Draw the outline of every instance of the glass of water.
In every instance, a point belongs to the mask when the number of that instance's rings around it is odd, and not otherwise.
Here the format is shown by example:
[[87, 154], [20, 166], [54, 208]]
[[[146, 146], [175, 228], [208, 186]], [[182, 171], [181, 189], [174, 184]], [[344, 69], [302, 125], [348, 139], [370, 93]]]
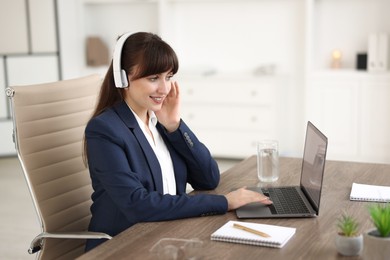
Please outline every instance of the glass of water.
[[273, 182], [278, 180], [279, 176], [279, 158], [278, 145], [278, 141], [274, 140], [265, 140], [257, 143], [257, 169], [258, 177], [261, 182]]

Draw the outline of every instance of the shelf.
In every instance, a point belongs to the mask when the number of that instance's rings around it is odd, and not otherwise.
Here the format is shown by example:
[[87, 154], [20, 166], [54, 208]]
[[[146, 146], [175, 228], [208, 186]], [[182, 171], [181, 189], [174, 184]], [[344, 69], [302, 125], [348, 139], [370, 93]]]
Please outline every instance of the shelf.
[[390, 1], [386, 0], [345, 0], [341, 1], [317, 0], [313, 0], [312, 33], [310, 36], [312, 43], [312, 53], [311, 61], [313, 69], [320, 69], [329, 68], [331, 63], [331, 52], [336, 49], [342, 52], [341, 64], [343, 68], [355, 68], [357, 53], [367, 53], [368, 49], [368, 38], [371, 33], [385, 32], [390, 34], [390, 25], [388, 13], [390, 9]]
[[375, 72], [361, 71], [350, 69], [351, 70], [345, 69], [336, 69], [332, 70], [328, 69], [330, 70], [319, 70], [315, 71], [310, 74], [311, 77], [316, 77], [331, 78], [338, 77], [354, 79], [369, 79], [390, 80], [390, 71], [384, 72]]

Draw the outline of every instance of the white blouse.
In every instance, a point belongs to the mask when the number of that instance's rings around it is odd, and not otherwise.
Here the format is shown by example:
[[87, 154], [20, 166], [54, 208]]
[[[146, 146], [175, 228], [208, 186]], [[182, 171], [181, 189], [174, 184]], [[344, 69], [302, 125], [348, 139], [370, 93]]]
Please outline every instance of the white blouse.
[[176, 195], [176, 183], [174, 174], [174, 170], [172, 160], [168, 149], [163, 139], [157, 129], [156, 125], [158, 121], [156, 116], [153, 111], [148, 111], [149, 119], [148, 126], [153, 136], [150, 135], [144, 123], [133, 110], [129, 107], [136, 119], [140, 127], [153, 150], [159, 162], [161, 168], [162, 174], [163, 190], [164, 194]]

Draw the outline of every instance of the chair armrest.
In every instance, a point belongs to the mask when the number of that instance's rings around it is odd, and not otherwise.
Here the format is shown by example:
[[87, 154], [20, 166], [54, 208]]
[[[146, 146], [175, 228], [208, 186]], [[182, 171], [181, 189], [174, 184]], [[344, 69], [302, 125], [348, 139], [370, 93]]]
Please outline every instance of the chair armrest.
[[86, 231], [84, 232], [43, 232], [37, 236], [33, 239], [28, 250], [29, 254], [33, 254], [37, 252], [42, 249], [44, 239], [49, 238], [70, 239], [111, 239], [112, 237], [107, 234], [98, 232], [90, 232]]

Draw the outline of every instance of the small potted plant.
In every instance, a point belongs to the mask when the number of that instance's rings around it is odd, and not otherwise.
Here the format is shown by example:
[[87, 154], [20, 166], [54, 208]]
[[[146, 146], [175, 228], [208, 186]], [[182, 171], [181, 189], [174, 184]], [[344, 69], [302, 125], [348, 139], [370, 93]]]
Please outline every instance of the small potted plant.
[[390, 203], [377, 203], [369, 206], [369, 212], [370, 216], [375, 228], [370, 230], [364, 234], [364, 251], [363, 253], [364, 259], [374, 259], [372, 260], [381, 259], [390, 259]]
[[359, 232], [359, 223], [353, 217], [348, 215], [345, 212], [337, 221], [338, 232], [335, 243], [337, 250], [341, 255], [348, 256], [352, 256], [359, 255], [363, 248], [363, 236]]

